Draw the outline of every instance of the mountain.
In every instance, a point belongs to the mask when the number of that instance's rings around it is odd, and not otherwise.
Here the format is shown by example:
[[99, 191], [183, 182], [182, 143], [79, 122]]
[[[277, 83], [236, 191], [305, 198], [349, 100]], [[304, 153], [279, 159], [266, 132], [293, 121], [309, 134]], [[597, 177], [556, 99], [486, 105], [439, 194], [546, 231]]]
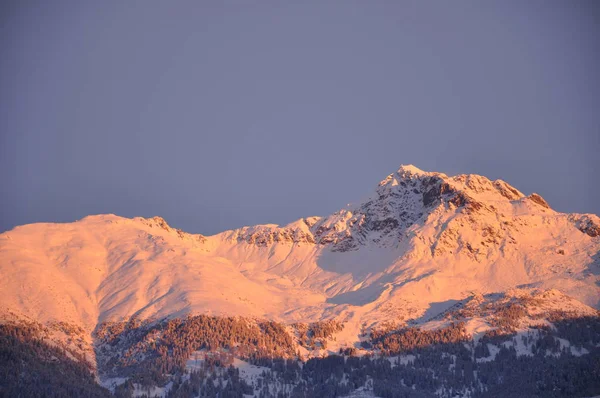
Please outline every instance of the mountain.
[[[344, 324], [329, 344], [330, 351], [353, 346], [364, 339], [365, 332], [395, 325], [432, 327], [464, 304], [480, 296], [493, 301], [501, 297], [533, 297], [558, 311], [570, 311], [583, 316], [596, 316], [600, 303], [600, 217], [590, 214], [566, 214], [557, 212], [538, 194], [525, 195], [505, 182], [476, 175], [448, 176], [442, 173], [426, 172], [408, 164], [385, 178], [365, 200], [326, 217], [306, 217], [284, 226], [259, 225], [227, 231], [211, 236], [189, 234], [170, 226], [161, 217], [129, 219], [112, 215], [89, 216], [76, 222], [63, 224], [45, 223], [20, 226], [0, 235], [0, 311], [7, 317], [26, 319], [44, 324], [62, 322], [81, 327], [86, 344], [93, 345], [92, 332], [105, 323], [132, 319], [154, 320], [182, 318], [189, 315], [234, 316], [275, 321], [286, 324], [334, 321]], [[493, 329], [491, 322], [484, 322], [491, 314], [483, 310], [466, 325], [469, 333]]]
[[600, 303], [598, 288], [600, 265], [600, 219], [594, 215], [556, 213], [538, 194], [526, 196], [506, 183], [476, 175], [449, 176], [421, 171], [413, 166], [404, 166], [384, 179], [365, 201], [325, 217], [308, 217], [283, 226], [261, 225], [228, 231], [213, 236], [191, 235], [171, 227], [160, 217], [128, 219], [112, 215], [90, 216], [71, 224], [27, 224], [0, 235], [0, 286], [4, 307], [39, 321], [66, 320], [92, 328], [100, 321], [130, 317], [164, 317], [187, 313], [201, 313], [255, 316], [288, 321], [314, 321], [338, 316], [375, 321], [380, 314], [417, 317], [427, 310], [434, 311], [450, 301], [466, 298], [471, 292], [494, 293], [517, 287], [555, 288], [596, 308]]

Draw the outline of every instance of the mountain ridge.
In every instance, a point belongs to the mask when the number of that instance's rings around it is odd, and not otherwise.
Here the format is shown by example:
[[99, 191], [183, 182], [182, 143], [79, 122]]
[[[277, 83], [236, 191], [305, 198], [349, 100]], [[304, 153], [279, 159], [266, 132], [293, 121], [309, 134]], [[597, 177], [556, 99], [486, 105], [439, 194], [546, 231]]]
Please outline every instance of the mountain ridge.
[[57, 224], [47, 223], [19, 226], [0, 235], [1, 290], [8, 307], [40, 321], [68, 318], [91, 329], [99, 322], [113, 318], [177, 316], [192, 312], [233, 315], [248, 315], [287, 321], [312, 321], [337, 318], [353, 321], [356, 331], [362, 324], [375, 325], [390, 316], [417, 317], [431, 310], [433, 304], [466, 298], [468, 292], [494, 293], [517, 287], [556, 288], [597, 309], [600, 302], [598, 291], [600, 260], [600, 219], [595, 214], [557, 213], [537, 193], [527, 196], [505, 182], [473, 174], [452, 176], [423, 170], [405, 164], [381, 181], [367, 199], [325, 217], [305, 217], [283, 226], [270, 224], [244, 227], [212, 235], [190, 234], [169, 226], [161, 217], [127, 219], [112, 215], [89, 216], [73, 223]]

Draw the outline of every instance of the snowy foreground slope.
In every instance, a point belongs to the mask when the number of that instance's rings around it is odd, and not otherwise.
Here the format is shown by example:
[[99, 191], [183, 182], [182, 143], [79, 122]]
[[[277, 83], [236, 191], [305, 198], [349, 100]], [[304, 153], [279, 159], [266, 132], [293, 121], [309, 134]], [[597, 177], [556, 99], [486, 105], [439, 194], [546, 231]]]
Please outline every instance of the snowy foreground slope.
[[391, 318], [424, 321], [474, 293], [483, 294], [503, 292], [515, 288], [556, 289], [594, 308], [600, 306], [600, 219], [595, 215], [555, 213], [539, 195], [526, 196], [506, 183], [476, 175], [447, 176], [441, 173], [424, 172], [413, 166], [404, 166], [380, 182], [368, 200], [325, 217], [307, 217], [285, 226], [261, 225], [224, 232], [213, 236], [192, 235], [172, 228], [160, 217], [127, 219], [113, 215], [90, 216], [68, 224], [34, 224], [21, 226], [0, 235], [0, 291], [3, 309], [43, 322], [54, 320], [71, 322], [92, 330], [98, 322], [136, 316], [140, 318], [161, 318], [193, 313], [248, 316], [283, 321], [312, 321], [335, 318], [348, 323], [345, 339], [358, 339], [359, 329]]

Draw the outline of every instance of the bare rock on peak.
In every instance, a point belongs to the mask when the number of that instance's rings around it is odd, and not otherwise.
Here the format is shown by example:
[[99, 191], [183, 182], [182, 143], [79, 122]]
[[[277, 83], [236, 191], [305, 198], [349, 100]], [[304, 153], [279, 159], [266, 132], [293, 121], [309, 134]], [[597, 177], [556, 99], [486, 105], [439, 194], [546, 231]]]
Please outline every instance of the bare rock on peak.
[[548, 203], [539, 195], [535, 193], [533, 193], [527, 197], [528, 199], [541, 206], [546, 208], [550, 209], [550, 207]]
[[492, 183], [496, 189], [501, 195], [509, 200], [516, 200], [524, 196], [523, 194], [505, 182], [501, 180], [496, 180]]
[[142, 221], [147, 225], [151, 227], [157, 226], [169, 232], [173, 229], [169, 226], [165, 219], [159, 216], [153, 216], [155, 217], [145, 218], [141, 218]]

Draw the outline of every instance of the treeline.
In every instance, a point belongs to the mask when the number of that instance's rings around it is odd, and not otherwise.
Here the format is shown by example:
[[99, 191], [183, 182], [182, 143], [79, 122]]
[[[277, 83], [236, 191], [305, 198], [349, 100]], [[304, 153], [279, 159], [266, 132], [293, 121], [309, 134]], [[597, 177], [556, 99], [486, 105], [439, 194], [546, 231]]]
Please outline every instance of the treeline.
[[[232, 317], [214, 317], [203, 315], [155, 322], [132, 320], [125, 322], [101, 324], [95, 332], [97, 360], [100, 374], [105, 377], [127, 377], [128, 381], [115, 388], [114, 396], [131, 397], [135, 389], [150, 394], [154, 386], [166, 387], [168, 397], [242, 397], [253, 393], [261, 397], [340, 397], [362, 387], [383, 398], [410, 397], [450, 397], [467, 395], [473, 397], [567, 397], [600, 395], [600, 317], [576, 317], [572, 314], [550, 313], [553, 325], [535, 327], [517, 334], [502, 326], [521, 318], [519, 306], [507, 306], [507, 311], [498, 314], [499, 325], [476, 342], [467, 334], [464, 322], [457, 322], [436, 330], [423, 330], [412, 327], [396, 329], [392, 327], [372, 331], [364, 345], [370, 349], [370, 354], [357, 356], [358, 351], [350, 347], [336, 355], [300, 361], [293, 335], [308, 343], [330, 338], [343, 326], [334, 322], [286, 326], [279, 323]], [[81, 358], [73, 360], [63, 348], [48, 345], [43, 340], [44, 328], [33, 323], [0, 325], [0, 396], [99, 397], [108, 396], [109, 392], [95, 384], [91, 366]], [[246, 381], [233, 365], [235, 357], [265, 368], [263, 372]], [[528, 354], [518, 353], [525, 348]]]
[[[374, 331], [368, 340], [369, 347], [385, 356], [369, 354], [358, 357], [355, 350], [342, 350], [346, 355], [332, 355], [322, 358], [313, 358], [303, 363], [294, 356], [290, 345], [287, 357], [270, 357], [264, 352], [253, 362], [266, 368], [261, 375], [251, 381], [244, 381], [239, 375], [239, 371], [231, 367], [233, 356], [254, 351], [230, 344], [202, 345], [203, 352], [213, 354], [203, 356], [200, 369], [196, 369], [187, 376], [183, 373], [171, 377], [172, 387], [169, 394], [174, 397], [194, 397], [199, 396], [240, 397], [252, 391], [260, 397], [337, 397], [347, 395], [358, 388], [368, 386], [376, 396], [386, 398], [409, 397], [451, 397], [468, 395], [472, 397], [558, 397], [591, 396], [600, 394], [600, 321], [598, 317], [569, 318], [558, 320], [557, 314], [553, 327], [540, 326], [524, 334], [507, 333], [504, 327], [488, 333], [477, 344], [468, 336], [464, 324], [459, 322], [437, 330], [422, 330], [415, 328]], [[187, 336], [184, 330], [192, 333], [198, 326], [186, 327], [181, 320], [167, 328], [173, 336]], [[559, 338], [572, 342], [576, 349], [587, 354], [579, 356], [571, 355], [571, 347], [562, 347]], [[516, 348], [519, 344], [528, 348], [530, 355], [519, 355]], [[511, 309], [498, 319], [512, 319], [515, 312]], [[205, 320], [191, 323], [206, 328]], [[119, 390], [132, 392], [132, 384]], [[286, 332], [281, 324], [275, 335]], [[496, 346], [494, 358], [490, 351], [490, 345]], [[327, 328], [324, 334], [314, 333], [319, 336], [327, 335], [331, 329]], [[159, 334], [153, 333], [157, 343]], [[220, 328], [210, 322], [211, 328]]]
[[[523, 334], [508, 332], [514, 320], [523, 317], [520, 305], [508, 305], [506, 311], [499, 313], [496, 319], [498, 328], [488, 332], [477, 342], [464, 340], [465, 333], [459, 323], [433, 333], [411, 329], [381, 336], [374, 335], [374, 347], [379, 343], [382, 349], [394, 351], [395, 347], [385, 346], [390, 336], [412, 337], [407, 339], [392, 339], [392, 343], [401, 342], [401, 349], [397, 352], [410, 353], [416, 357], [413, 361], [388, 368], [384, 366], [373, 374], [373, 387], [375, 394], [382, 397], [435, 396], [449, 397], [466, 395], [467, 391], [473, 397], [560, 397], [593, 396], [600, 394], [600, 317], [576, 317], [572, 314], [553, 313], [549, 316], [553, 322], [552, 326], [538, 326]], [[517, 353], [517, 346], [527, 347], [529, 355]], [[499, 351], [491, 358], [490, 345], [494, 345]], [[571, 347], [575, 348], [581, 356], [572, 355]], [[569, 345], [563, 346], [559, 338], [568, 341]], [[419, 345], [424, 341], [430, 341], [432, 345]], [[404, 390], [407, 387], [415, 388], [413, 392]]]
[[44, 329], [41, 325], [34, 323], [28, 323], [12, 324], [0, 324], [0, 397], [110, 397], [109, 391], [99, 386], [95, 381], [91, 365], [82, 359], [72, 360], [72, 353], [67, 353], [64, 348], [50, 345], [43, 340]]
[[428, 347], [434, 347], [438, 345], [443, 345], [447, 346], [454, 344], [471, 341], [471, 337], [466, 331], [465, 325], [462, 321], [458, 323], [452, 323], [447, 327], [428, 331], [424, 331], [413, 327], [390, 331], [385, 330], [383, 331], [375, 330], [370, 333], [370, 342], [363, 342], [363, 347], [375, 349], [384, 355], [396, 355], [400, 353], [410, 353], [417, 349]]
[[325, 321], [320, 321], [307, 324], [305, 323], [296, 323], [291, 325], [296, 331], [298, 335], [298, 343], [303, 347], [308, 348], [313, 350], [318, 348], [323, 349], [327, 349], [327, 340], [333, 336], [337, 332], [343, 330], [343, 323], [333, 320], [329, 320]]
[[284, 325], [276, 322], [266, 321], [255, 322], [248, 319], [232, 317], [216, 317], [200, 315], [154, 323], [142, 323], [138, 321], [115, 323], [107, 323], [100, 325], [94, 333], [97, 340], [97, 356], [100, 368], [104, 375], [111, 377], [131, 377], [133, 382], [143, 385], [164, 385], [167, 381], [166, 374], [180, 375], [184, 373], [186, 364], [194, 351], [202, 350], [213, 351], [226, 349], [237, 357], [262, 366], [270, 366], [273, 358], [283, 358], [296, 357], [295, 344]]

